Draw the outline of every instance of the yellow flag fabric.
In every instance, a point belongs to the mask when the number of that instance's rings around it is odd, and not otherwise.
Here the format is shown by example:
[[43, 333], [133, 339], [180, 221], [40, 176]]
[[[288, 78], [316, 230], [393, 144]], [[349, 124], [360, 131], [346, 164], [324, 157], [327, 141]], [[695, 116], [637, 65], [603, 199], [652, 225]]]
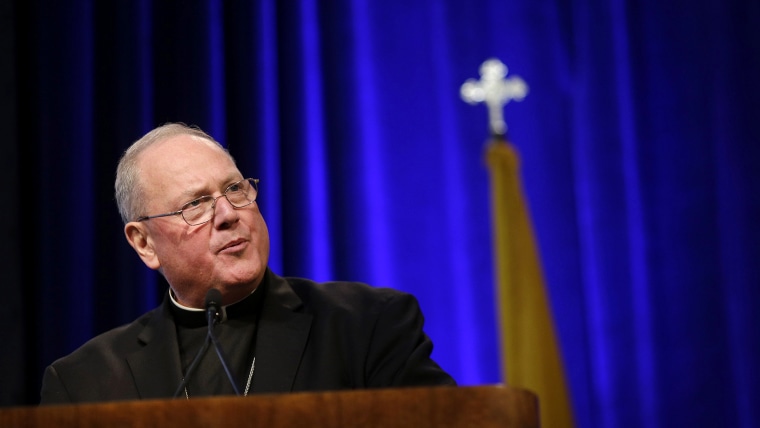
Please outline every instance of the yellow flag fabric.
[[499, 319], [501, 330], [502, 358], [506, 385], [532, 390], [539, 398], [541, 425], [550, 428], [573, 427], [572, 411], [559, 348], [546, 292], [538, 251], [523, 194], [520, 179], [518, 156], [513, 146], [503, 139], [493, 139], [487, 146], [486, 158], [491, 178]]

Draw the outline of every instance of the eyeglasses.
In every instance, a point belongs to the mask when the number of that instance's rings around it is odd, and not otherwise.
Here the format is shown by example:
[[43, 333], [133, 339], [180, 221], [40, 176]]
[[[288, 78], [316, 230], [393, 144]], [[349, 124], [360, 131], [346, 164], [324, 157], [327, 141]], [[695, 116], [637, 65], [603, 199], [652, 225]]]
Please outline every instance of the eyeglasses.
[[200, 225], [208, 222], [213, 218], [215, 210], [215, 204], [219, 198], [225, 197], [232, 206], [236, 208], [243, 208], [255, 202], [257, 196], [259, 179], [246, 178], [227, 187], [221, 196], [215, 197], [208, 195], [193, 200], [183, 205], [180, 210], [162, 214], [138, 217], [135, 221], [139, 222], [155, 218], [181, 215], [183, 219], [188, 225], [193, 226]]

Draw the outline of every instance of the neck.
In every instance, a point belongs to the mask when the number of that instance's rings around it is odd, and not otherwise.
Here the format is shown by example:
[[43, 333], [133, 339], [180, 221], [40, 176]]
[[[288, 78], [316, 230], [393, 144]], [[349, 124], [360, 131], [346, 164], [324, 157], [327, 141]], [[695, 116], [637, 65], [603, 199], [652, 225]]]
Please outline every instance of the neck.
[[[205, 294], [209, 290], [205, 290], [203, 294], [199, 298], [189, 301], [183, 298], [183, 296], [177, 293], [174, 287], [170, 287], [169, 292], [171, 301], [180, 308], [192, 311], [204, 311]], [[246, 298], [256, 290], [261, 281], [253, 287], [239, 287], [233, 292], [226, 291], [223, 289], [219, 289], [222, 293], [222, 302], [224, 306], [232, 305]]]
[[223, 285], [217, 286], [212, 285], [208, 288], [180, 287], [180, 293], [175, 286], [170, 283], [170, 294], [175, 302], [184, 307], [191, 309], [205, 309], [205, 302], [206, 294], [210, 288], [217, 288], [222, 294], [222, 302], [224, 306], [236, 303], [244, 299], [255, 291], [266, 279], [269, 275], [269, 269], [267, 268], [250, 283], [242, 283], [226, 286]]

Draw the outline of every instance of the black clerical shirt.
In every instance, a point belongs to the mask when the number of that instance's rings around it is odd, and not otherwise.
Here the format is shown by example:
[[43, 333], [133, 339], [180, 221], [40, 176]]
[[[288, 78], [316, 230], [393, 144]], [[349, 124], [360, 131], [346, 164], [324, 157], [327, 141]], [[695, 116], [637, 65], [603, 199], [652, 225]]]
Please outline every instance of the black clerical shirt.
[[[256, 291], [239, 302], [225, 306], [226, 318], [221, 324], [217, 324], [214, 328], [241, 395], [246, 388], [255, 354], [256, 331], [259, 313], [265, 292], [263, 284]], [[171, 310], [176, 326], [183, 374], [186, 373], [192, 361], [204, 342], [208, 331], [205, 311], [192, 311], [181, 308], [175, 304], [170, 304]], [[186, 389], [188, 396], [201, 396], [231, 394], [235, 393], [216, 352], [212, 344], [203, 357], [196, 371], [191, 377]], [[255, 380], [251, 379], [251, 391]]]

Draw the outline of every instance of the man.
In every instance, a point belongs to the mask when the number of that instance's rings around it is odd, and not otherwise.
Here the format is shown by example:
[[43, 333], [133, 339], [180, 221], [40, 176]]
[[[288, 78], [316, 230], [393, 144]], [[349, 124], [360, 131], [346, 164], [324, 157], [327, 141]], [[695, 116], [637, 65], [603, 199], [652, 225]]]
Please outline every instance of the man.
[[[231, 156], [218, 142], [200, 130], [180, 124], [166, 124], [148, 133], [126, 151], [117, 168], [115, 193], [127, 240], [147, 266], [162, 273], [170, 286], [162, 304], [135, 321], [94, 338], [69, 355], [54, 362], [45, 371], [41, 393], [42, 404], [214, 395], [259, 393], [425, 385], [454, 385], [455, 381], [430, 359], [432, 343], [422, 330], [423, 319], [415, 299], [406, 293], [354, 283], [317, 283], [303, 279], [279, 277], [268, 269], [269, 241], [267, 227], [255, 201], [259, 182], [242, 175]], [[204, 302], [211, 287], [222, 292], [222, 322], [214, 328], [229, 365], [229, 379], [215, 351], [201, 352], [207, 336]], [[197, 354], [197, 368], [184, 379]]]

